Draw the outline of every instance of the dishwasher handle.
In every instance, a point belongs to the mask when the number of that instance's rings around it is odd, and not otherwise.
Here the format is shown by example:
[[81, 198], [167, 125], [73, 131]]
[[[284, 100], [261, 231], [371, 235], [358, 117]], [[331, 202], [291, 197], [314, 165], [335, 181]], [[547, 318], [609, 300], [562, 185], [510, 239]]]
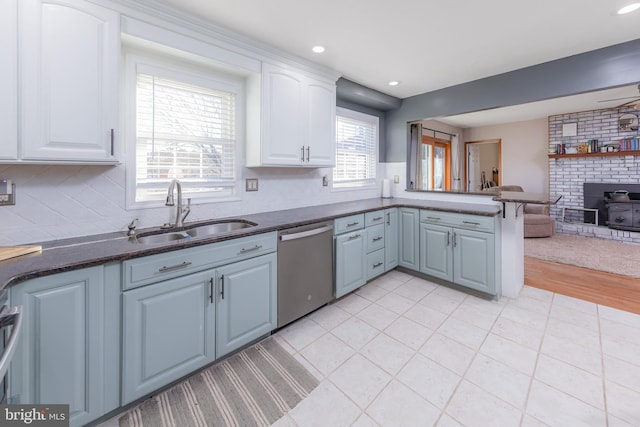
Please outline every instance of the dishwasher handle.
[[333, 225], [327, 225], [322, 227], [308, 230], [296, 233], [288, 234], [283, 234], [279, 237], [281, 241], [286, 241], [298, 239], [316, 235], [329, 231], [333, 230]]

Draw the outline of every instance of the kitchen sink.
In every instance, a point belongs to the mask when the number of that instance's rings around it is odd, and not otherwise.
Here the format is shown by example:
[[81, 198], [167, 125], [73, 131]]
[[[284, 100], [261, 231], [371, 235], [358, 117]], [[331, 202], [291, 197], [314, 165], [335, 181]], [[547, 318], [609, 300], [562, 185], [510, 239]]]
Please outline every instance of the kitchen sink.
[[193, 237], [182, 231], [180, 232], [167, 232], [155, 234], [141, 234], [135, 237], [135, 242], [143, 244], [149, 244], [164, 243]]
[[232, 220], [228, 221], [220, 221], [190, 225], [179, 231], [173, 231], [176, 229], [169, 229], [138, 234], [133, 241], [142, 244], [149, 244], [166, 243], [174, 241], [199, 237], [204, 237], [246, 228], [254, 226], [258, 224], [243, 220]]
[[255, 226], [257, 224], [246, 221], [234, 220], [236, 221], [224, 221], [190, 227], [185, 230], [188, 235], [192, 237], [200, 237], [237, 230]]

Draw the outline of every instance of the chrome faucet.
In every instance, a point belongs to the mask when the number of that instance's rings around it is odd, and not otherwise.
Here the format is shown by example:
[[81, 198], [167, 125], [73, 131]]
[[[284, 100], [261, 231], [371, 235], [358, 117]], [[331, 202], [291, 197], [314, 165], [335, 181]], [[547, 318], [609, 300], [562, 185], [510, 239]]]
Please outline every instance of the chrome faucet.
[[184, 221], [190, 212], [190, 203], [191, 199], [189, 197], [187, 202], [187, 206], [183, 208], [182, 190], [180, 181], [174, 178], [169, 184], [167, 196], [165, 206], [175, 206], [174, 193], [174, 188], [177, 188], [177, 196], [178, 200], [177, 205], [175, 223], [171, 226], [176, 227], [180, 227], [184, 225]]

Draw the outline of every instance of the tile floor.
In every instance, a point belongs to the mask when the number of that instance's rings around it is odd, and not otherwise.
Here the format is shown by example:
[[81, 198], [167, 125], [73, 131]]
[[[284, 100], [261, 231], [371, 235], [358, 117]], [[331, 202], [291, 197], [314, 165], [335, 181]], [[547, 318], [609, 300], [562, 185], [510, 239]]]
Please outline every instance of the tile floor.
[[557, 294], [525, 286], [517, 299], [502, 298], [499, 302], [480, 299], [397, 271], [392, 271], [336, 302], [277, 332], [276, 339], [320, 380], [320, 385], [305, 399], [273, 425], [279, 426], [475, 426], [607, 426], [616, 427], [640, 425], [640, 316]]

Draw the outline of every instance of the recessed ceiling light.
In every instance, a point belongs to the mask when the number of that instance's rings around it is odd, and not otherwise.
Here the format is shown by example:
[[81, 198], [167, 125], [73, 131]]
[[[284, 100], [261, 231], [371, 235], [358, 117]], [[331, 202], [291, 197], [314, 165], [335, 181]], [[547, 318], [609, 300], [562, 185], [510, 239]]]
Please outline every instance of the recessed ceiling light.
[[396, 86], [400, 83], [397, 81], [391, 81], [387, 84], [390, 86]]
[[626, 14], [634, 11], [640, 8], [640, 3], [633, 3], [619, 9], [617, 13], [623, 15], [621, 14]]
[[326, 49], [322, 46], [317, 45], [319, 46], [313, 46], [312, 51], [315, 53], [323, 53], [325, 50]]

